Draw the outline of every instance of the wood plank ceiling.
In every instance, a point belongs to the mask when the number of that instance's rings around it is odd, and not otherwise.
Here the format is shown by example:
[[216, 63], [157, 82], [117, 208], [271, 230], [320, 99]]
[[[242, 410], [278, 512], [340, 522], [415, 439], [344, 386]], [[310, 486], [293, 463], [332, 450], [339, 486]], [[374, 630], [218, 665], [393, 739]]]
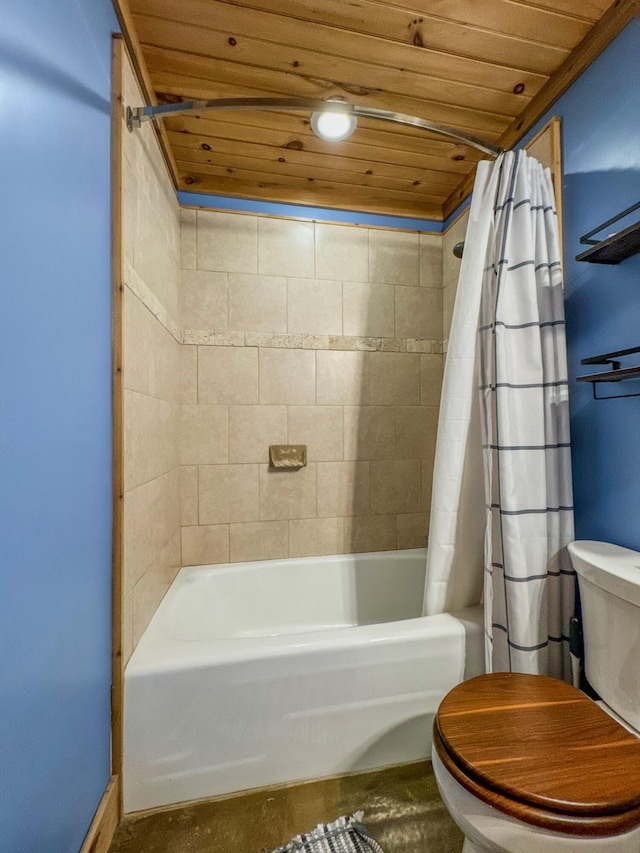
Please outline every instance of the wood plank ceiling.
[[[351, 103], [409, 114], [457, 128], [508, 148], [552, 101], [638, 9], [633, 0], [561, 0], [127, 0], [119, 0], [120, 12], [155, 103], [234, 97], [341, 97]], [[435, 219], [445, 217], [468, 191], [475, 164], [482, 155], [468, 147], [422, 131], [361, 118], [354, 136], [339, 144], [318, 140], [310, 130], [308, 114], [292, 112], [234, 111], [164, 118], [164, 138], [178, 188], [205, 193]]]

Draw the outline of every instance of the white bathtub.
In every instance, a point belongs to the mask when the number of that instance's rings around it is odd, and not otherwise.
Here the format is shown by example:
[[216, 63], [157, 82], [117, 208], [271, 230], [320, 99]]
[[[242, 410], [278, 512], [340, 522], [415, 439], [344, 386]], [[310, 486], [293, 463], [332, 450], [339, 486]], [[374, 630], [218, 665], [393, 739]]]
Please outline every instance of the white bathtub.
[[426, 758], [430, 753], [432, 716], [445, 693], [458, 682], [483, 670], [482, 616], [479, 607], [456, 613], [421, 618], [426, 551], [417, 550], [182, 568], [130, 659], [125, 675], [124, 742], [124, 803], [126, 812], [284, 782], [316, 778]]

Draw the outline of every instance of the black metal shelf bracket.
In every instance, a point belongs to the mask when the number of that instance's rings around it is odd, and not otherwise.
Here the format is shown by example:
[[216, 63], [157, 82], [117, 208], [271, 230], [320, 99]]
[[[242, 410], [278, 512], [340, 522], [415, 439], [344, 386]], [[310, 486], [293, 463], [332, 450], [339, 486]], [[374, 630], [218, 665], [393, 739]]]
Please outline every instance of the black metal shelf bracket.
[[612, 370], [575, 377], [577, 382], [590, 382], [592, 386], [593, 398], [597, 400], [614, 399], [640, 396], [640, 391], [628, 393], [604, 395], [598, 395], [597, 386], [603, 383], [619, 382], [632, 379], [640, 380], [640, 366], [622, 368], [619, 359], [629, 355], [640, 353], [640, 347], [636, 347], [603, 354], [581, 360], [582, 364], [610, 365]]
[[640, 208], [640, 202], [638, 202], [585, 234], [580, 239], [580, 244], [593, 245], [597, 245], [603, 241], [590, 239], [594, 235], [620, 220], [624, 218], [631, 213]]
[[640, 392], [624, 393], [618, 394], [598, 395], [597, 390], [597, 383], [593, 383], [592, 386], [593, 400], [604, 400], [625, 398], [638, 397], [640, 396]]
[[596, 234], [616, 223], [640, 208], [640, 201], [590, 231], [580, 238], [580, 243], [591, 247], [577, 256], [575, 260], [603, 264], [617, 264], [640, 251], [640, 221], [635, 223], [600, 240], [590, 239]]

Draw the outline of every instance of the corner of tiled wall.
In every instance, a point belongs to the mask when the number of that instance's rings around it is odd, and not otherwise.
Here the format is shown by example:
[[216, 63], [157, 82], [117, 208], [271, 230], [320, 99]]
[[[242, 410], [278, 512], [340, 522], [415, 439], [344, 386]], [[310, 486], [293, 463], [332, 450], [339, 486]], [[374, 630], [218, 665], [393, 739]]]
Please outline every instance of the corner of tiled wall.
[[[178, 204], [152, 128], [146, 124], [134, 134], [123, 132], [123, 153], [124, 323], [123, 327], [125, 428], [124, 433], [125, 490], [124, 501], [123, 629], [123, 656], [126, 663], [181, 564], [179, 439], [180, 419], [181, 322], [179, 301], [180, 287], [180, 218]], [[131, 67], [126, 67], [124, 83], [125, 103], [143, 102]]]

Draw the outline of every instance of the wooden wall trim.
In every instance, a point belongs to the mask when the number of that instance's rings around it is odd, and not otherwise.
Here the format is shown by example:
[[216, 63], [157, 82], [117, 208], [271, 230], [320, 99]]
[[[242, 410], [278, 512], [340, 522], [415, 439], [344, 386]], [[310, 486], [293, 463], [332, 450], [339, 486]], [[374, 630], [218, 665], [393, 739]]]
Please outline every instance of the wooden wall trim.
[[[138, 38], [127, 0], [113, 0], [114, 7], [122, 32], [122, 37], [127, 47], [132, 65], [147, 104], [153, 106], [158, 105], [154, 90], [144, 57], [142, 47]], [[172, 151], [167, 132], [162, 121], [154, 121], [152, 124], [157, 134], [162, 154], [171, 180], [177, 192], [179, 186], [178, 177], [178, 168]], [[137, 104], [127, 106], [141, 106]]]
[[[121, 37], [115, 34], [112, 44], [112, 246], [111, 254], [112, 272], [112, 534], [112, 677], [111, 704], [112, 742], [112, 773], [121, 777], [123, 741], [122, 712], [123, 706], [123, 626], [122, 622], [123, 596], [124, 491], [124, 400], [123, 377], [123, 294], [124, 284], [123, 229], [123, 159], [122, 144], [123, 122], [123, 71], [124, 45]], [[118, 815], [122, 813], [121, 793], [118, 793]]]
[[562, 166], [561, 123], [560, 117], [554, 115], [524, 147], [527, 152], [538, 160], [544, 167], [548, 167], [551, 171], [559, 230], [560, 247], [561, 257], [563, 257], [563, 219], [562, 186], [563, 175]]
[[[609, 9], [593, 27], [584, 39], [552, 76], [522, 112], [497, 140], [497, 144], [506, 150], [514, 147], [559, 98], [640, 11], [640, 0], [615, 0]], [[466, 177], [443, 204], [443, 219], [448, 218], [467, 197], [472, 192], [476, 169], [474, 168]]]
[[107, 853], [112, 841], [119, 822], [120, 815], [118, 805], [120, 797], [119, 777], [111, 776], [81, 849], [79, 853]]

